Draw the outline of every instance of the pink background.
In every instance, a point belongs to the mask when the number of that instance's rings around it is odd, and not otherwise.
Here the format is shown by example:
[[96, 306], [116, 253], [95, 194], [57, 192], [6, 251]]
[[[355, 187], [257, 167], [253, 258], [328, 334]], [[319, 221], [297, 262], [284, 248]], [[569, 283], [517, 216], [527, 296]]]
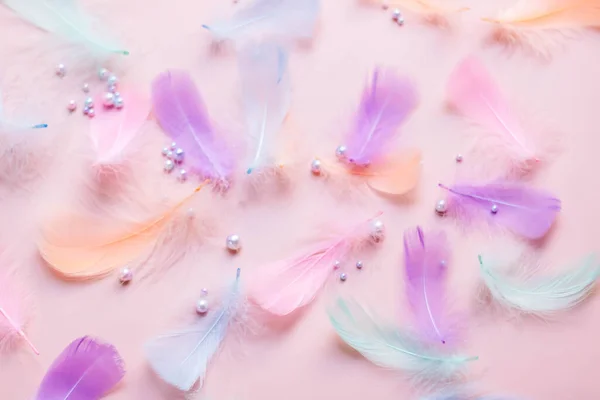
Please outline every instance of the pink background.
[[[464, 236], [453, 221], [438, 218], [432, 210], [440, 195], [435, 184], [449, 181], [472, 161], [467, 153], [463, 165], [455, 164], [455, 154], [467, 152], [461, 134], [466, 124], [444, 110], [444, 86], [453, 67], [465, 56], [477, 53], [526, 117], [562, 137], [563, 148], [531, 183], [553, 190], [565, 205], [554, 230], [537, 249], [547, 270], [567, 268], [598, 247], [600, 194], [597, 171], [598, 126], [600, 38], [591, 34], [568, 42], [549, 63], [482, 45], [489, 28], [476, 18], [501, 6], [499, 1], [464, 1], [473, 9], [454, 20], [453, 29], [441, 30], [419, 23], [416, 17], [406, 13], [404, 28], [390, 22], [390, 11], [364, 6], [352, 0], [324, 0], [318, 32], [313, 43], [293, 51], [290, 64], [294, 92], [292, 110], [284, 134], [297, 135], [295, 160], [299, 168], [289, 191], [280, 194], [261, 188], [261, 196], [250, 195], [240, 173], [236, 188], [224, 200], [207, 193], [199, 200], [208, 203], [217, 222], [214, 238], [191, 257], [153, 282], [134, 281], [129, 287], [121, 287], [114, 276], [92, 283], [68, 283], [55, 278], [35, 254], [36, 212], [50, 194], [61, 195], [73, 190], [73, 177], [84, 176], [87, 121], [78, 113], [69, 117], [64, 107], [71, 98], [82, 101], [81, 84], [89, 80], [97, 94], [100, 88], [92, 66], [71, 59], [69, 48], [56, 48], [47, 35], [18, 20], [4, 7], [0, 7], [0, 78], [8, 110], [28, 113], [50, 124], [54, 162], [43, 179], [23, 190], [3, 189], [0, 238], [17, 252], [18, 266], [35, 301], [28, 335], [42, 353], [36, 357], [25, 346], [0, 358], [0, 400], [31, 399], [48, 366], [67, 344], [79, 336], [92, 335], [116, 345], [126, 362], [128, 372], [123, 382], [107, 399], [178, 399], [152, 374], [143, 356], [143, 343], [156, 334], [179, 326], [181, 319], [194, 318], [194, 303], [205, 286], [215, 299], [220, 285], [233, 278], [237, 266], [246, 278], [269, 261], [285, 257], [319, 236], [322, 225], [333, 221], [350, 223], [383, 209], [388, 237], [376, 252], [360, 255], [366, 267], [360, 272], [352, 267], [357, 258], [346, 260], [344, 267], [350, 278], [343, 285], [336, 281], [304, 312], [257, 335], [249, 333], [229, 342], [210, 368], [203, 393], [209, 399], [391, 399], [419, 398], [401, 375], [379, 369], [339, 343], [328, 321], [325, 309], [333, 294], [352, 296], [389, 317], [404, 309], [401, 263], [402, 232], [413, 225], [447, 228], [455, 249], [451, 285], [458, 306], [470, 314], [464, 353], [481, 357], [469, 369], [469, 381], [487, 392], [541, 400], [590, 400], [600, 398], [597, 369], [600, 352], [596, 339], [600, 333], [600, 301], [595, 296], [578, 308], [549, 322], [489, 313], [476, 300], [478, 277], [477, 254], [492, 246], [494, 252], [512, 250], [517, 241], [474, 231]], [[152, 77], [167, 68], [187, 68], [195, 78], [215, 119], [228, 127], [234, 142], [244, 142], [235, 54], [227, 49], [220, 55], [211, 54], [210, 37], [199, 25], [244, 5], [226, 1], [91, 0], [81, 2], [104, 21], [103, 27], [121, 37], [132, 56], [110, 65], [124, 84], [148, 90]], [[362, 187], [340, 194], [334, 186], [309, 176], [309, 157], [332, 155], [370, 70], [377, 64], [393, 66], [413, 77], [420, 93], [420, 106], [404, 129], [403, 140], [424, 152], [422, 181], [409, 201], [395, 203], [376, 197]], [[147, 161], [134, 166], [163, 181], [162, 194], [191, 190], [192, 182], [181, 187], [161, 175], [159, 150], [167, 141], [152, 121], [147, 126], [150, 145]], [[226, 234], [240, 233], [244, 247], [240, 254], [232, 257], [222, 249]], [[66, 62], [70, 73], [62, 81], [53, 75], [54, 66]], [[400, 325], [409, 318], [402, 312], [396, 319]]]

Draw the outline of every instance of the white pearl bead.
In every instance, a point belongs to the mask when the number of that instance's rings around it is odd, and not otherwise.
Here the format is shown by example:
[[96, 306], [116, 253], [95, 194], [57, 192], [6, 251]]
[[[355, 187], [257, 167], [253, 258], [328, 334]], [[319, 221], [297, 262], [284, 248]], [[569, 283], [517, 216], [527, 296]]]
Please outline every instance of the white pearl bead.
[[177, 148], [174, 154], [174, 158], [177, 162], [181, 163], [183, 161], [184, 157], [184, 152], [181, 148]]
[[108, 92], [103, 95], [103, 105], [106, 107], [112, 107], [114, 106], [115, 98], [113, 94], [113, 93]]
[[226, 239], [226, 246], [229, 251], [233, 252], [237, 252], [241, 249], [240, 236], [236, 234], [231, 234], [233, 235], [229, 235]]
[[345, 159], [347, 149], [345, 145], [341, 145], [336, 148], [336, 155], [339, 160]]
[[335, 269], [339, 269], [341, 264], [339, 260], [336, 260], [333, 264], [333, 268]]
[[343, 281], [341, 282], [346, 281], [347, 277], [346, 273], [341, 273], [340, 276], [340, 280]]
[[174, 164], [172, 160], [166, 160], [164, 164], [164, 169], [165, 171], [170, 173], [174, 168], [175, 165]]
[[202, 288], [201, 292], [202, 294], [202, 296], [207, 296], [208, 294], [208, 289], [206, 288]]
[[70, 112], [74, 112], [77, 108], [77, 102], [76, 104], [75, 100], [70, 100], [68, 104], [67, 108]]
[[371, 230], [370, 235], [373, 241], [377, 243], [383, 240], [385, 235], [385, 228], [383, 222], [379, 220], [374, 220], [371, 224]]
[[107, 80], [107, 85], [112, 86], [116, 85], [118, 82], [118, 78], [114, 75], [110, 75]]
[[88, 110], [87, 115], [90, 118], [94, 118], [95, 116], [95, 110], [92, 108]]
[[82, 90], [84, 93], [88, 93], [90, 90], [89, 84], [88, 83], [84, 83], [82, 86]]
[[106, 80], [110, 74], [110, 72], [105, 68], [100, 68], [98, 72], [98, 76], [100, 80]]
[[442, 199], [438, 201], [435, 207], [436, 212], [439, 214], [444, 214], [447, 210], [447, 205], [446, 201]]
[[168, 155], [169, 151], [170, 151], [168, 147], [164, 147], [162, 150], [162, 155], [166, 157]]
[[67, 71], [66, 72], [66, 67], [65, 65], [61, 63], [62, 64], [58, 64], [55, 71], [57, 76], [61, 77], [61, 78], [65, 76]]
[[193, 208], [188, 208], [186, 212], [186, 216], [190, 219], [196, 218], [195, 217], [195, 212]]
[[392, 19], [395, 20], [395, 21], [399, 19], [401, 15], [401, 11], [397, 8], [393, 10]]
[[169, 150], [168, 149], [166, 156], [168, 159], [172, 159], [174, 158], [174, 154], [173, 151]]
[[404, 25], [405, 20], [404, 19], [400, 14], [396, 20], [397, 24], [401, 26]]
[[131, 269], [127, 267], [121, 269], [119, 276], [119, 280], [121, 284], [125, 284], [129, 283], [132, 279], [133, 277], [133, 273]]
[[363, 262], [361, 261], [357, 261], [356, 264], [356, 268], [358, 269], [362, 269], [363, 267]]
[[178, 177], [177, 177], [179, 181], [184, 182], [187, 180], [187, 171], [185, 169], [181, 169], [180, 168]]
[[91, 97], [87, 97], [84, 102], [84, 106], [88, 108], [93, 108], [94, 104], [93, 98]]
[[315, 175], [320, 175], [322, 170], [321, 169], [321, 161], [317, 159], [316, 159], [312, 161], [311, 166], [311, 172]]
[[498, 211], [498, 206], [495, 204], [494, 204], [491, 209], [491, 213], [494, 214], [496, 214]]
[[121, 96], [115, 96], [114, 103], [115, 108], [120, 109], [124, 107], [124, 102]]
[[207, 313], [209, 308], [209, 305], [208, 300], [204, 299], [201, 299], [197, 301], [196, 305], [196, 309], [197, 313], [202, 315]]
[[170, 146], [172, 150], [174, 150], [178, 147], [177, 146], [176, 142], [172, 142]]
[[463, 160], [463, 155], [461, 154], [457, 154], [456, 157], [456, 161], [457, 163], [461, 163]]

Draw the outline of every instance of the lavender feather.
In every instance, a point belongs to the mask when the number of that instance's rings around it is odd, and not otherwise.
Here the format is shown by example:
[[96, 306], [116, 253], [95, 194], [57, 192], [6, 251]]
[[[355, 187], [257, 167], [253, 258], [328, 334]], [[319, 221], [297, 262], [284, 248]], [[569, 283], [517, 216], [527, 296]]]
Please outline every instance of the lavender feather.
[[376, 69], [373, 74], [371, 85], [364, 90], [359, 108], [356, 114], [352, 128], [345, 137], [346, 155], [349, 162], [358, 165], [365, 166], [377, 160], [386, 151], [398, 132], [399, 128], [416, 106], [417, 102], [416, 90], [413, 84], [406, 78], [399, 76], [393, 72], [380, 69]]
[[93, 400], [98, 399], [117, 384], [125, 375], [124, 364], [119, 354], [113, 345], [101, 343], [87, 336], [72, 342], [51, 365], [42, 382], [35, 398], [37, 400]]
[[450, 253], [446, 237], [443, 232], [434, 232], [427, 236], [427, 241], [421, 227], [416, 227], [416, 229], [405, 231], [404, 238], [406, 285], [407, 295], [417, 323], [418, 331], [427, 341], [446, 343], [451, 334], [452, 326], [447, 312], [445, 287]]
[[234, 160], [233, 156], [216, 130], [211, 123], [206, 107], [190, 75], [186, 71], [171, 70], [160, 74], [154, 81], [152, 85], [152, 97], [154, 112], [161, 126], [172, 140], [176, 141], [179, 147], [183, 149], [186, 155], [185, 164], [187, 169], [198, 174], [203, 178], [215, 181], [226, 181], [234, 168]]
[[523, 185], [509, 182], [494, 182], [483, 185], [454, 185], [449, 187], [442, 184], [438, 185], [449, 192], [451, 196], [448, 203], [449, 210], [460, 215], [466, 219], [484, 219], [502, 226], [512, 231], [516, 234], [531, 239], [539, 239], [547, 233], [553, 224], [561, 207], [561, 201], [548, 192], [527, 187]]

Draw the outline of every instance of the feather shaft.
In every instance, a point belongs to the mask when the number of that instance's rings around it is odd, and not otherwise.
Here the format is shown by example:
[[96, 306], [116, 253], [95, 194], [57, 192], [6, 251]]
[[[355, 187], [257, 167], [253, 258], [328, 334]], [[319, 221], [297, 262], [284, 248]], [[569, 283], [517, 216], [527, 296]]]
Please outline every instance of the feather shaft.
[[36, 355], [40, 354], [36, 347], [33, 344], [23, 330], [16, 322], [16, 321], [12, 319], [8, 312], [1, 307], [0, 308], [0, 313], [8, 322], [14, 329], [23, 340], [29, 345]]

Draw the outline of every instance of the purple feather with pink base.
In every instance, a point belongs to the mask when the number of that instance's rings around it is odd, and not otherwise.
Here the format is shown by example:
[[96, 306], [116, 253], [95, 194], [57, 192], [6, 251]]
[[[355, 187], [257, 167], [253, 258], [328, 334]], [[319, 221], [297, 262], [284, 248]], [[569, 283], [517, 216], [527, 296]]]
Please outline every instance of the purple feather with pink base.
[[72, 342], [51, 365], [42, 382], [34, 400], [56, 400], [60, 399], [79, 400], [93, 400], [101, 398], [104, 394], [113, 388], [125, 375], [124, 363], [114, 346], [101, 343], [89, 337], [82, 337]]
[[155, 114], [162, 128], [167, 134], [185, 153], [185, 167], [190, 171], [198, 174], [203, 178], [218, 182], [227, 181], [232, 172], [234, 165], [234, 157], [212, 124], [205, 105], [190, 75], [186, 71], [170, 70], [157, 76], [152, 85], [152, 100]]
[[387, 152], [401, 125], [415, 108], [417, 103], [417, 97], [415, 88], [408, 78], [402, 77], [391, 71], [378, 68], [374, 71], [371, 85], [365, 88], [359, 109], [356, 114], [352, 129], [348, 132], [345, 138], [346, 151], [345, 156], [350, 163], [360, 166], [366, 166], [382, 157]]
[[509, 182], [495, 182], [490, 184], [480, 185], [460, 185], [446, 186], [440, 183], [439, 186], [450, 193], [448, 211], [459, 216], [464, 219], [471, 220], [483, 219], [504, 227], [519, 235], [529, 239], [540, 239], [549, 231], [561, 209], [561, 201], [548, 192], [527, 187], [523, 185]]

